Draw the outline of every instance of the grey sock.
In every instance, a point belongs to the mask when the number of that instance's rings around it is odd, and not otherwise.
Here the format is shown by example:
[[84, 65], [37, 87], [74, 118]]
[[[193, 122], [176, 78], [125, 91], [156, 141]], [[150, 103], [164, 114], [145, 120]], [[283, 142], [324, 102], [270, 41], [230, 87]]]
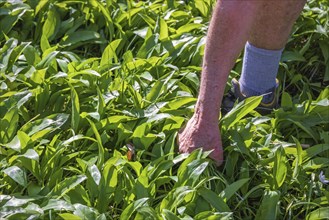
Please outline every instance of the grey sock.
[[[248, 96], [265, 95], [263, 94], [269, 93], [275, 89], [276, 85], [276, 78], [280, 60], [282, 53], [283, 49], [279, 50], [269, 50], [256, 47], [247, 42], [245, 48], [242, 73], [239, 81], [241, 88], [241, 92]], [[266, 102], [266, 95], [263, 100]], [[272, 97], [271, 95], [268, 97]]]

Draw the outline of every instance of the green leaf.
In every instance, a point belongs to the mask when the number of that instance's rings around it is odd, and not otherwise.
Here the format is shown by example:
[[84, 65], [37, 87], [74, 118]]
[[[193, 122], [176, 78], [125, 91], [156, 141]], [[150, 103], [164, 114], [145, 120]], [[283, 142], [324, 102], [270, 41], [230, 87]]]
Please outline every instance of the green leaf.
[[209, 211], [205, 211], [196, 215], [193, 219], [198, 220], [218, 220], [216, 219], [224, 220], [228, 220], [232, 219], [232, 213], [216, 212]]
[[88, 207], [84, 205], [78, 204], [74, 204], [75, 210], [73, 213], [74, 215], [78, 216], [82, 219], [96, 219], [98, 212], [97, 214], [96, 210], [90, 207]]
[[189, 33], [192, 31], [196, 29], [200, 29], [203, 25], [202, 24], [190, 23], [192, 24], [187, 24], [182, 26], [177, 30], [177, 34], [182, 35], [180, 34]]
[[74, 211], [75, 209], [73, 205], [68, 202], [64, 200], [58, 199], [50, 199], [46, 206], [42, 207], [41, 207], [43, 211], [52, 210], [59, 211], [61, 212], [65, 210], [66, 211]]
[[100, 171], [104, 162], [104, 151], [105, 153], [104, 148], [102, 142], [101, 136], [100, 136], [98, 131], [95, 125], [90, 119], [86, 118], [88, 121], [95, 135], [97, 141], [98, 147], [98, 157], [97, 166]]
[[74, 87], [71, 87], [71, 103], [72, 109], [71, 122], [71, 126], [75, 132], [77, 132], [79, 128], [80, 116], [80, 108], [79, 97]]
[[284, 149], [281, 147], [279, 147], [276, 152], [274, 163], [273, 172], [274, 179], [275, 181], [275, 185], [276, 189], [280, 188], [284, 182], [287, 174], [287, 170], [286, 159], [284, 152]]
[[281, 103], [281, 107], [285, 109], [285, 108], [288, 109], [292, 109], [294, 106], [291, 96], [286, 92], [283, 92], [282, 94]]
[[210, 9], [211, 9], [210, 5], [207, 5], [207, 2], [202, 0], [197, 0], [193, 1], [195, 2], [195, 8], [199, 10], [202, 15], [202, 16], [207, 17], [209, 16]]
[[121, 214], [120, 219], [121, 220], [123, 220], [130, 219], [133, 214], [140, 208], [146, 205], [147, 205], [147, 200], [148, 202], [149, 198], [144, 198], [137, 200], [133, 202], [126, 207]]
[[246, 99], [239, 103], [227, 114], [221, 119], [221, 125], [227, 129], [228, 129], [233, 126], [240, 120], [245, 116], [255, 109], [261, 102], [262, 98], [261, 96], [254, 96], [256, 97], [251, 97]]
[[147, 94], [146, 99], [147, 100], [151, 103], [152, 103], [159, 97], [163, 90], [164, 84], [165, 83], [161, 80], [157, 81], [156, 81], [154, 85], [151, 88], [150, 92]]
[[13, 150], [20, 152], [21, 148], [22, 148], [20, 140], [18, 137], [19, 136], [15, 136], [10, 142], [4, 145], [5, 146]]
[[306, 220], [317, 220], [328, 219], [329, 213], [328, 209], [329, 207], [323, 207], [319, 208], [313, 211], [306, 216]]
[[296, 51], [284, 51], [282, 55], [281, 62], [286, 62], [297, 61], [302, 62], [306, 61], [306, 60], [302, 54], [300, 52]]
[[325, 151], [329, 150], [329, 144], [318, 144], [320, 145], [315, 145], [309, 148], [308, 148], [302, 152], [303, 163], [307, 161], [313, 157]]
[[160, 205], [160, 210], [167, 209], [170, 211], [174, 211], [173, 210], [178, 208], [182, 203], [187, 195], [194, 192], [194, 188], [193, 190], [190, 186], [180, 186], [170, 191], [167, 196], [163, 199]]
[[183, 175], [180, 175], [183, 173], [180, 173], [179, 178], [179, 182], [178, 180], [177, 185], [181, 184], [185, 185], [194, 186], [198, 183], [200, 176], [204, 171], [207, 167], [209, 163], [208, 161], [204, 162], [203, 160], [195, 160], [188, 164]]
[[[144, 206], [138, 209], [137, 210], [137, 215], [139, 215], [141, 220], [160, 220], [159, 216], [158, 216], [156, 211], [151, 207], [147, 206]], [[138, 219], [137, 217], [134, 219]]]
[[1, 72], [5, 72], [7, 69], [10, 61], [10, 57], [14, 50], [17, 46], [18, 44], [18, 40], [13, 38], [9, 38], [11, 39], [8, 39], [1, 49], [0, 52], [0, 58], [1, 64], [0, 69], [1, 67]]
[[101, 174], [96, 165], [91, 165], [93, 166], [88, 167], [88, 171], [89, 171], [91, 176], [96, 184], [97, 185], [101, 184], [100, 183], [101, 178]]
[[105, 49], [102, 55], [101, 61], [100, 64], [102, 66], [108, 64], [113, 64], [112, 60], [113, 58], [115, 62], [118, 62], [118, 58], [116, 54], [116, 51], [122, 40], [121, 39], [117, 39], [110, 43]]
[[33, 149], [29, 149], [23, 154], [18, 156], [23, 157], [24, 157], [31, 160], [39, 161], [39, 156], [37, 152]]
[[165, 20], [161, 18], [160, 19], [160, 35], [159, 39], [162, 40], [167, 39], [169, 35], [168, 32], [168, 26]]
[[165, 209], [163, 209], [161, 215], [164, 220], [180, 220], [180, 218], [174, 214], [174, 213], [169, 210]]
[[79, 216], [69, 213], [59, 213], [61, 214], [57, 214], [64, 220], [82, 220], [84, 219], [79, 217]]
[[6, 143], [14, 138], [17, 129], [19, 118], [18, 109], [16, 108], [11, 108], [0, 121], [0, 143]]
[[20, 185], [24, 187], [28, 186], [27, 185], [27, 178], [26, 174], [24, 170], [17, 166], [12, 166], [3, 170], [3, 172]]
[[46, 37], [46, 38], [50, 40], [53, 39], [57, 32], [60, 24], [60, 19], [56, 9], [54, 5], [51, 5], [47, 13], [47, 18], [43, 26], [42, 31], [42, 35]]
[[30, 122], [22, 127], [21, 130], [22, 130], [30, 136], [37, 134], [42, 131], [48, 129], [51, 131], [61, 128], [67, 120], [69, 116], [67, 114], [61, 113], [60, 114], [56, 114], [48, 116], [46, 118]]
[[255, 219], [258, 220], [263, 220], [265, 219], [270, 220], [274, 220], [278, 219], [279, 203], [280, 197], [280, 193], [279, 191], [275, 191], [265, 190], [264, 193], [264, 195], [262, 199], [260, 207], [258, 209]]
[[42, 69], [46, 68], [50, 66], [51, 62], [55, 61], [56, 58], [60, 52], [58, 51], [54, 51], [50, 53], [45, 57], [36, 65], [36, 69]]
[[49, 193], [54, 196], [58, 196], [55, 198], [59, 199], [69, 192], [69, 191], [73, 189], [79, 184], [86, 180], [88, 178], [84, 175], [78, 175], [76, 176], [70, 177], [65, 179], [57, 185], [56, 186], [53, 191], [53, 192]]
[[64, 47], [73, 46], [75, 46], [82, 42], [89, 41], [93, 41], [100, 40], [100, 34], [94, 31], [88, 30], [82, 30], [78, 31], [68, 34], [66, 38], [60, 42], [60, 45]]
[[229, 207], [228, 206], [221, 197], [216, 194], [216, 193], [204, 187], [200, 187], [197, 191], [200, 196], [202, 197], [211, 205], [219, 212], [231, 212]]
[[2, 206], [4, 207], [19, 207], [24, 205], [35, 200], [35, 198], [21, 198], [13, 197]]
[[296, 143], [297, 153], [296, 158], [295, 156], [294, 167], [293, 178], [297, 178], [300, 167], [300, 166], [302, 163], [302, 153], [303, 151], [301, 145], [298, 140], [294, 137], [293, 138], [294, 142]]
[[225, 190], [220, 193], [220, 197], [221, 197], [227, 202], [240, 188], [250, 180], [250, 178], [244, 178], [246, 179], [241, 179], [231, 184], [225, 188]]

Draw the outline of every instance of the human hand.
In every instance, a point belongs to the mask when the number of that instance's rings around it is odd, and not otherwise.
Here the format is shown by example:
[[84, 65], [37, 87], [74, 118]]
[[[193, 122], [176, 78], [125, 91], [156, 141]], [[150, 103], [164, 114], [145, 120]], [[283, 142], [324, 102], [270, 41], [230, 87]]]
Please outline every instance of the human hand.
[[223, 161], [223, 152], [221, 138], [219, 129], [217, 121], [215, 122], [206, 122], [202, 120], [195, 114], [188, 122], [184, 128], [182, 128], [178, 135], [179, 152], [184, 153], [189, 153], [196, 149], [201, 148], [206, 151], [213, 150], [209, 157], [213, 159], [217, 166], [221, 165]]

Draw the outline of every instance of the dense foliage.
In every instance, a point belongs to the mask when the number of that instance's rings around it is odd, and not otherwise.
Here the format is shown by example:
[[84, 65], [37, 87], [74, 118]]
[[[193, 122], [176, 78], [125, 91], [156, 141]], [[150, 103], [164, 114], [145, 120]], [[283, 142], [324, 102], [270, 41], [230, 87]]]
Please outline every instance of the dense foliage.
[[[181, 1], [161, 0], [152, 1], [90, 0], [0, 0], [0, 218], [15, 219], [225, 219], [328, 219], [329, 200], [328, 182], [324, 175], [329, 176], [329, 24], [328, 0], [309, 1], [295, 26], [282, 58], [278, 77], [281, 83], [281, 108], [266, 116], [262, 116], [253, 110], [260, 101], [260, 97], [248, 98], [219, 120], [224, 144], [226, 161], [218, 170], [206, 157], [209, 152], [196, 151], [191, 154], [178, 154], [175, 141], [178, 130], [192, 114], [198, 90], [205, 37], [214, 0]], [[241, 67], [241, 58], [229, 77], [238, 77]]]

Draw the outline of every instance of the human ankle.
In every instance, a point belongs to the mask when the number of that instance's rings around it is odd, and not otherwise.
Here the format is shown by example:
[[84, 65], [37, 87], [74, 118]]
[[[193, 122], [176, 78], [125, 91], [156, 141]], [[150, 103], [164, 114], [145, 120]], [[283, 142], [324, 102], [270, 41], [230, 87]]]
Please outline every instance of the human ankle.
[[247, 42], [245, 49], [245, 53], [243, 63], [243, 68], [241, 76], [239, 80], [240, 87], [242, 93], [248, 97], [253, 96], [262, 95], [269, 92], [269, 91], [274, 90], [277, 84], [276, 77], [282, 52], [283, 49], [277, 50], [269, 50], [256, 47]]

